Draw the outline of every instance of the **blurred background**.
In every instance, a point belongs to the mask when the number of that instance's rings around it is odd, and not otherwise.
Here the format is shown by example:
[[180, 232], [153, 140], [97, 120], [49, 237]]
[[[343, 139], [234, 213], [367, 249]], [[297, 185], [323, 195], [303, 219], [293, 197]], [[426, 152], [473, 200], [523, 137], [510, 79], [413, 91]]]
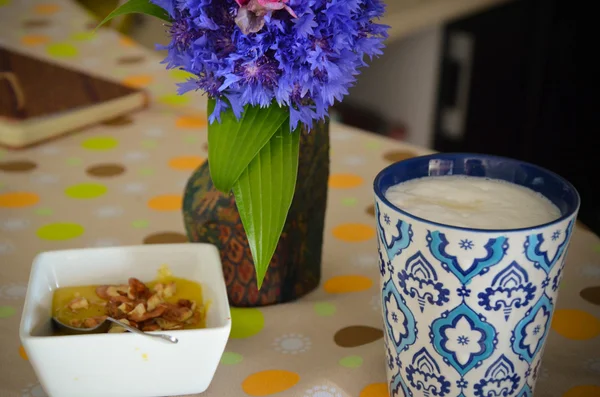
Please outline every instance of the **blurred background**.
[[[576, 135], [575, 26], [574, 7], [564, 0], [387, 0], [387, 14], [382, 22], [391, 26], [386, 52], [362, 73], [357, 84], [346, 99], [334, 109], [333, 115], [338, 121], [369, 131], [441, 151], [459, 151], [482, 152], [513, 157], [548, 167], [573, 182], [583, 197], [580, 220], [599, 234], [600, 230], [600, 209], [591, 178], [598, 166], [593, 161], [592, 145], [585, 134]], [[112, 25], [152, 50], [155, 43], [166, 43], [165, 27], [157, 20], [140, 16], [117, 19]], [[81, 4], [100, 17], [106, 16], [120, 1], [78, 0]], [[589, 98], [581, 94], [578, 100]]]

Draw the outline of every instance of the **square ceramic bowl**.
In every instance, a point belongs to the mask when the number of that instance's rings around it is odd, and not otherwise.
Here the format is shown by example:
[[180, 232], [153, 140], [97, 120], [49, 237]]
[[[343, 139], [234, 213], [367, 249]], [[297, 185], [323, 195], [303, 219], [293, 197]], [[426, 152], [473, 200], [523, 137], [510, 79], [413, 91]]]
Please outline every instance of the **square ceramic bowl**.
[[[207, 244], [172, 244], [59, 251], [42, 253], [34, 260], [20, 326], [20, 338], [40, 382], [50, 397], [119, 397], [143, 397], [193, 394], [205, 391], [210, 384], [226, 345], [231, 327], [231, 318], [219, 254], [215, 246]], [[166, 264], [175, 276], [195, 281], [202, 285], [204, 302], [208, 304], [206, 329], [166, 331], [179, 339], [177, 345], [131, 333], [58, 336], [51, 335], [51, 312], [53, 292], [59, 287], [101, 284], [122, 283], [132, 276], [146, 282], [155, 279], [159, 268]]]

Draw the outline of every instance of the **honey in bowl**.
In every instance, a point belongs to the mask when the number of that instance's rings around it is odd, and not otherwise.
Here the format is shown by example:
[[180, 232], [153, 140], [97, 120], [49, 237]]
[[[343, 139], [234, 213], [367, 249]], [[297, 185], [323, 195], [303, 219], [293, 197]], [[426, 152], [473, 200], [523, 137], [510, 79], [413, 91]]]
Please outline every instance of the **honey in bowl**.
[[[108, 315], [126, 324], [144, 331], [190, 329], [204, 328], [206, 321], [206, 306], [203, 299], [201, 286], [196, 282], [173, 276], [166, 267], [162, 267], [155, 280], [145, 283], [132, 277], [123, 284], [77, 286], [60, 288], [54, 291], [52, 313], [62, 323], [80, 328], [92, 328], [104, 321]], [[108, 332], [125, 332], [124, 328], [113, 324]]]

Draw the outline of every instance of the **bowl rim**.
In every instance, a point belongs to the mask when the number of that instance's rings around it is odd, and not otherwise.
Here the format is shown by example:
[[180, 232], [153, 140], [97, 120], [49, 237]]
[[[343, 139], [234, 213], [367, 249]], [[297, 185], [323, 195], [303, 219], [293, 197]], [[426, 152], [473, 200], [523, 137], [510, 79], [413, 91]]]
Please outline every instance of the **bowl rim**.
[[[104, 338], [110, 334], [106, 333], [81, 335], [48, 335], [40, 336], [31, 334], [31, 330], [27, 331], [25, 327], [25, 320], [30, 317], [37, 303], [30, 295], [34, 293], [30, 288], [38, 271], [47, 263], [43, 258], [52, 255], [60, 256], [84, 252], [88, 253], [130, 250], [141, 252], [146, 251], [159, 251], [172, 250], [178, 248], [184, 248], [188, 250], [204, 250], [208, 248], [213, 251], [216, 262], [221, 270], [217, 272], [218, 286], [213, 288], [215, 295], [214, 300], [221, 300], [225, 303], [226, 317], [223, 325], [194, 329], [190, 329], [166, 331], [150, 331], [150, 333], [174, 333], [180, 337], [185, 337], [191, 334], [204, 334], [219, 333], [225, 331], [230, 331], [232, 324], [231, 310], [228, 299], [219, 251], [215, 245], [207, 243], [178, 243], [176, 244], [136, 245], [108, 247], [92, 247], [44, 251], [37, 254], [33, 260], [31, 265], [26, 294], [21, 314], [19, 329], [19, 336], [22, 341], [46, 341], [51, 342], [65, 337], [74, 338]], [[109, 336], [113, 338], [133, 337], [137, 335], [129, 333], [120, 333]]]

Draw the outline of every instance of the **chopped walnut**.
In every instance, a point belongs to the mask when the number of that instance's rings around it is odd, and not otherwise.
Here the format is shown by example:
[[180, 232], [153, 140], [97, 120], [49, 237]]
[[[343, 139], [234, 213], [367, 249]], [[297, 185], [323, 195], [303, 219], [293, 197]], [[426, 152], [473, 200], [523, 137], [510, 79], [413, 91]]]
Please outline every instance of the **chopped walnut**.
[[194, 312], [190, 308], [186, 307], [179, 307], [173, 304], [166, 306], [166, 310], [163, 316], [164, 319], [171, 321], [181, 322], [185, 322], [193, 316]]
[[88, 318], [83, 321], [83, 325], [82, 328], [93, 328], [97, 326], [105, 320], [105, 316], [99, 316], [101, 317], [96, 317]]
[[176, 292], [176, 286], [175, 282], [171, 282], [165, 286], [163, 293], [165, 298], [169, 298], [173, 296]]
[[108, 333], [123, 333], [127, 331], [124, 327], [114, 324], [109, 328]]
[[89, 304], [88, 300], [84, 297], [77, 297], [71, 301], [68, 305], [69, 308], [73, 311], [75, 311], [83, 309], [87, 309], [89, 308]]
[[144, 298], [144, 299], [148, 298], [150, 292], [146, 285], [139, 280], [135, 278], [129, 278], [129, 286], [127, 295], [130, 299], [135, 300], [140, 298]]
[[162, 330], [174, 330], [183, 329], [183, 324], [174, 321], [170, 321], [162, 318], [157, 318], [156, 321]]
[[160, 296], [158, 293], [154, 294], [148, 299], [147, 304], [147, 309], [148, 311], [152, 311], [160, 304], [164, 301]]

